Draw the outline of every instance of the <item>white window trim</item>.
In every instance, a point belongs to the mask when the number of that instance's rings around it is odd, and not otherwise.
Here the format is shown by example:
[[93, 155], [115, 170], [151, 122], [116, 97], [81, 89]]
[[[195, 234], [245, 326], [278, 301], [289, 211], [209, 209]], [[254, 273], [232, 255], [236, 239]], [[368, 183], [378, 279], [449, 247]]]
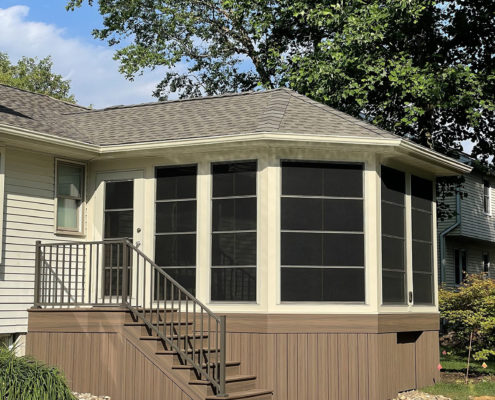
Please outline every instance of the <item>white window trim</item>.
[[[86, 224], [86, 203], [87, 181], [87, 164], [85, 163], [67, 159], [55, 158], [54, 188], [54, 231], [56, 235], [79, 236], [85, 236]], [[58, 164], [61, 163], [79, 165], [84, 167], [82, 188], [83, 192], [81, 203], [79, 207], [79, 226], [77, 230], [66, 229], [58, 227]]]
[[4, 231], [4, 210], [5, 188], [5, 162], [6, 152], [4, 146], [0, 146], [0, 263], [3, 263], [3, 243], [4, 241], [2, 236]]

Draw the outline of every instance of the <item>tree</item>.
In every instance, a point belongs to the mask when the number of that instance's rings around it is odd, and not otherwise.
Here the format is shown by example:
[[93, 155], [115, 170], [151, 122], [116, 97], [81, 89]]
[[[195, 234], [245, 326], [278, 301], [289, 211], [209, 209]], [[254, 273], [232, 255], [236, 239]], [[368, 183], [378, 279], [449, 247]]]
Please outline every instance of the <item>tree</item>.
[[479, 360], [495, 359], [495, 280], [487, 278], [484, 274], [479, 275], [469, 275], [464, 283], [455, 291], [444, 288], [439, 289], [439, 305], [441, 317], [446, 320], [446, 328], [452, 335], [454, 344], [458, 344], [456, 348], [467, 355], [471, 334], [472, 338], [473, 358]]
[[[162, 100], [174, 92], [183, 97], [283, 86], [288, 86], [310, 97], [447, 154], [460, 149], [462, 140], [474, 141], [473, 153], [486, 162], [495, 154], [495, 3], [491, 0], [350, 0], [98, 0], [99, 10], [104, 17], [103, 28], [94, 30], [94, 36], [116, 47], [115, 58], [121, 62], [120, 70], [129, 79], [149, 68], [164, 66], [170, 69], [153, 94]], [[66, 8], [73, 10], [85, 0], [69, 0]]]
[[70, 93], [70, 81], [63, 79], [61, 75], [56, 74], [52, 72], [53, 63], [49, 56], [40, 60], [34, 58], [22, 57], [16, 64], [12, 64], [9, 59], [7, 54], [0, 52], [0, 83], [37, 93], [48, 95], [57, 99], [75, 103], [74, 95]]

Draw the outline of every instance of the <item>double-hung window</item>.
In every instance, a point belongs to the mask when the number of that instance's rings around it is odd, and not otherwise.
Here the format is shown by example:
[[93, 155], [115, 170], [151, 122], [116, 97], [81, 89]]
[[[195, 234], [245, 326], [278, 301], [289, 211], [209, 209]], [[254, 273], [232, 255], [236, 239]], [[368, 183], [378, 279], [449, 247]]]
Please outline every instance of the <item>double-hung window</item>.
[[213, 192], [212, 199], [212, 244], [211, 301], [245, 301], [252, 302], [256, 301], [257, 232], [257, 161], [244, 161], [243, 162], [217, 163], [212, 165]]
[[363, 187], [363, 164], [293, 161], [282, 161], [281, 235], [281, 301], [318, 301], [365, 302], [365, 279]]
[[83, 232], [83, 214], [85, 170], [84, 165], [60, 160], [56, 160], [56, 193], [57, 203], [56, 228], [58, 232], [79, 233]]

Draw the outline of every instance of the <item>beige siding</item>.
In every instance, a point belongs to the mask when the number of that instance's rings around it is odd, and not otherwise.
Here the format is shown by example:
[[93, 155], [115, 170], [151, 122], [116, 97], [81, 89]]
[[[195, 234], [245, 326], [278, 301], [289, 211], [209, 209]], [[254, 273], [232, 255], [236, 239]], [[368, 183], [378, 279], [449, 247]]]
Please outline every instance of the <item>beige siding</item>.
[[54, 157], [49, 155], [7, 148], [5, 152], [5, 167], [4, 214], [2, 242], [3, 246], [2, 263], [0, 267], [0, 333], [27, 332], [27, 308], [31, 307], [33, 301], [34, 283], [34, 259], [35, 255], [34, 246], [36, 240], [49, 241], [66, 239], [54, 235]]

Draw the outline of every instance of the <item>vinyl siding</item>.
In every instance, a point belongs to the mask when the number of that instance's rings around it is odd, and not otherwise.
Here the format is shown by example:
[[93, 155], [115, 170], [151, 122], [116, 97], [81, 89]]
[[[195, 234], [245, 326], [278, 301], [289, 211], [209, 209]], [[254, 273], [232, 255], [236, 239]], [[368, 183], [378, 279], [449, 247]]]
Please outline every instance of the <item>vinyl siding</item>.
[[5, 177], [2, 243], [3, 247], [2, 262], [0, 266], [0, 333], [27, 332], [27, 309], [32, 306], [34, 291], [34, 268], [35, 250], [34, 245], [36, 240], [48, 241], [67, 240], [54, 234], [54, 156], [47, 155], [7, 148], [5, 152]]
[[[491, 177], [484, 177], [480, 174], [474, 173], [465, 177], [464, 190], [468, 195], [461, 202], [461, 235], [467, 237], [491, 242], [495, 242], [495, 179]], [[491, 184], [491, 205], [492, 215], [485, 214], [483, 208], [483, 179], [488, 179]]]

